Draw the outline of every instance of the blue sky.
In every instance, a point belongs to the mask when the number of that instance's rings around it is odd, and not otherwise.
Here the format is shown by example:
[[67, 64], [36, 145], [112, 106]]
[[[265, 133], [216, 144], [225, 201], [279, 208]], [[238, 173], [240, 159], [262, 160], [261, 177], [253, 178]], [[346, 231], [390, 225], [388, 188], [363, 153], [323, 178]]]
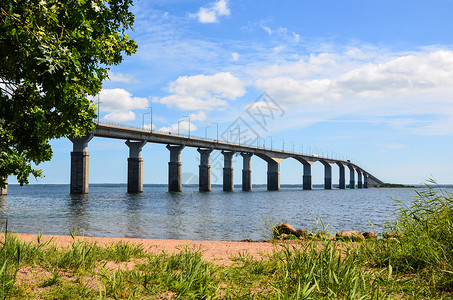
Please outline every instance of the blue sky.
[[[180, 132], [187, 132], [189, 125], [187, 115], [191, 115], [191, 135], [215, 138], [217, 122], [220, 135], [238, 119], [252, 128], [260, 138], [258, 144], [270, 146], [272, 136], [273, 147], [305, 152], [351, 159], [384, 181], [399, 183], [423, 183], [429, 176], [441, 183], [453, 183], [451, 152], [453, 145], [453, 34], [452, 1], [251, 1], [247, 0], [191, 1], [136, 1], [133, 10], [136, 16], [135, 31], [129, 34], [138, 44], [138, 52], [119, 65], [111, 68], [110, 81], [105, 82], [101, 94], [100, 117], [103, 121], [141, 126], [149, 105], [153, 111], [153, 128], [176, 132], [179, 120]], [[128, 149], [123, 141], [95, 138], [90, 143], [90, 183], [126, 183]], [[46, 175], [39, 183], [69, 183], [71, 141], [64, 139], [53, 141], [54, 159], [41, 165]], [[149, 144], [143, 150], [145, 183], [166, 183], [169, 152], [164, 145]], [[302, 165], [293, 159], [281, 163], [281, 183], [301, 183]], [[263, 104], [262, 92], [273, 99], [274, 115], [266, 119], [266, 125], [246, 112]], [[187, 148], [182, 153], [183, 171], [187, 177], [198, 172], [198, 152]], [[266, 183], [266, 164], [255, 156], [252, 160], [253, 183]], [[221, 156], [213, 154], [213, 183], [221, 183]], [[323, 183], [323, 169], [319, 162], [313, 166], [315, 183]], [[235, 163], [235, 182], [240, 183], [241, 161], [237, 156]], [[149, 115], [145, 116], [145, 127], [150, 127]], [[334, 166], [334, 181], [339, 177]]]

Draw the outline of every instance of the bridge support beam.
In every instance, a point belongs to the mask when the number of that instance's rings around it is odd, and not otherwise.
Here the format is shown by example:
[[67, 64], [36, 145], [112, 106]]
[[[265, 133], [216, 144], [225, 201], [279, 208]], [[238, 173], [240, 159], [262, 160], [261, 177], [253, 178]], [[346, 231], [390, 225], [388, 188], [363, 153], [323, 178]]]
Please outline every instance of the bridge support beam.
[[358, 185], [358, 189], [362, 189], [363, 188], [362, 175], [362, 171], [358, 169], [357, 171]]
[[228, 192], [233, 192], [234, 190], [234, 177], [233, 160], [232, 158], [235, 153], [235, 151], [223, 151], [221, 152], [224, 156], [224, 160], [223, 177], [223, 191]]
[[270, 191], [275, 191], [280, 189], [280, 177], [279, 162], [273, 161], [268, 161], [267, 184], [267, 189]]
[[186, 146], [182, 145], [175, 146], [167, 145], [167, 148], [170, 152], [170, 162], [168, 163], [169, 167], [168, 188], [168, 192], [182, 192], [182, 172], [181, 151]]
[[332, 164], [325, 162], [323, 162], [325, 174], [324, 179], [324, 189], [332, 189]]
[[198, 148], [197, 150], [200, 154], [199, 176], [199, 191], [202, 192], [210, 192], [211, 190], [211, 174], [210, 155], [213, 150], [214, 149], [204, 149]]
[[303, 164], [303, 190], [312, 190], [313, 186], [312, 185], [312, 171], [311, 164], [306, 163], [308, 164]]
[[254, 155], [251, 153], [242, 152], [241, 155], [243, 158], [242, 182], [242, 191], [251, 191], [252, 189], [252, 182], [251, 157]]
[[369, 188], [368, 187], [368, 175], [367, 173], [363, 173], [364, 182], [363, 187], [365, 189]]
[[0, 196], [3, 195], [7, 195], [7, 189], [8, 185], [7, 178], [5, 180], [5, 187], [3, 188], [0, 187]]
[[128, 169], [127, 193], [143, 193], [143, 165], [142, 150], [143, 146], [147, 143], [146, 141], [132, 142], [131, 143], [128, 139], [125, 143], [129, 148]]
[[89, 134], [79, 139], [69, 138], [73, 143], [73, 150], [71, 153], [71, 164], [70, 187], [70, 194], [87, 194], [89, 187], [89, 153], [87, 149], [89, 141], [93, 138], [93, 134]]
[[355, 189], [355, 168], [353, 166], [349, 165], [348, 166], [348, 167], [350, 171], [350, 189]]
[[341, 164], [337, 164], [339, 167], [339, 189], [344, 189], [346, 188], [345, 171], [345, 166]]

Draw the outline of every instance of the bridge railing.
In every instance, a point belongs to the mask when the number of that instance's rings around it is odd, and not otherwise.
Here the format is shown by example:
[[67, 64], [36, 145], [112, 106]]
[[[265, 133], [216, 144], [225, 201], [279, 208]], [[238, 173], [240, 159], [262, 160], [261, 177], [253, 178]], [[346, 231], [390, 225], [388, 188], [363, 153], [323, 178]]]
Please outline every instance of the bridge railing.
[[[235, 145], [242, 146], [248, 146], [253, 147], [257, 149], [264, 150], [268, 150], [281, 151], [289, 154], [304, 155], [308, 156], [338, 160], [348, 161], [352, 163], [357, 164], [351, 157], [340, 153], [336, 153], [322, 148], [315, 147], [308, 145], [305, 149], [302, 145], [302, 150], [296, 151], [290, 147], [291, 150], [286, 150], [281, 147], [271, 147], [261, 144], [259, 140], [255, 145], [255, 141], [248, 143], [241, 143], [238, 141], [230, 141], [224, 139], [218, 142], [223, 142]], [[177, 133], [169, 131], [158, 130], [152, 129], [154, 130], [145, 129], [141, 126], [126, 125], [126, 124], [111, 122], [101, 121], [97, 124], [103, 125], [107, 125], [125, 128], [140, 130], [145, 131], [151, 133], [156, 133], [175, 136], [189, 138], [189, 136], [188, 132], [181, 132]], [[207, 138], [198, 136], [191, 133], [190, 138], [193, 138], [215, 142], [218, 141], [215, 139]]]
[[[376, 174], [374, 171], [370, 173], [371, 169], [366, 166], [360, 162], [355, 160], [348, 156], [340, 153], [336, 153], [322, 148], [314, 147], [310, 145], [307, 146], [307, 152], [302, 145], [302, 151], [296, 151], [295, 152], [293, 148], [292, 151], [284, 150], [282, 145], [282, 148], [276, 147], [269, 147], [264, 144], [261, 147], [259, 142], [255, 145], [255, 141], [248, 144], [246, 143], [241, 143], [227, 140], [219, 141], [240, 146], [250, 146], [262, 150], [268, 150], [281, 151], [290, 154], [303, 155], [315, 157], [320, 158], [324, 158], [336, 160], [348, 161], [357, 166], [361, 166], [361, 170], [367, 170], [368, 173], [372, 174]], [[100, 124], [109, 125], [123, 128], [127, 128], [140, 130], [152, 133], [156, 133], [176, 136], [189, 138], [188, 133], [181, 132], [179, 133], [171, 132], [160, 130], [146, 130], [141, 126], [135, 126], [118, 123], [101, 121], [96, 123]], [[191, 133], [190, 138], [194, 138], [204, 140], [208, 140], [214, 142], [218, 141], [216, 139], [206, 138], [195, 135]]]

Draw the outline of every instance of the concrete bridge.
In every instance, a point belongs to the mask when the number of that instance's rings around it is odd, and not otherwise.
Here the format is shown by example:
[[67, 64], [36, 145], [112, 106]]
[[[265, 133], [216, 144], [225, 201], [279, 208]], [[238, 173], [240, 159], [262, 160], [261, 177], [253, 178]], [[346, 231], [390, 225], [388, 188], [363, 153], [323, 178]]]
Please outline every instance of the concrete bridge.
[[[224, 157], [223, 180], [223, 191], [234, 191], [233, 178], [234, 174], [232, 157], [236, 153], [240, 153], [243, 158], [242, 181], [242, 191], [252, 191], [252, 179], [251, 158], [254, 154], [268, 163], [267, 182], [267, 190], [280, 190], [280, 162], [285, 159], [292, 158], [300, 162], [303, 166], [303, 175], [302, 184], [304, 190], [312, 190], [312, 179], [311, 168], [312, 164], [318, 161], [324, 165], [324, 189], [332, 189], [332, 165], [337, 164], [339, 168], [339, 189], [346, 189], [345, 167], [350, 170], [349, 188], [357, 188], [379, 187], [383, 182], [350, 161], [308, 155], [224, 142], [162, 133], [111, 125], [98, 124], [95, 130], [80, 139], [70, 139], [73, 143], [73, 152], [71, 152], [71, 169], [70, 192], [74, 194], [83, 194], [88, 193], [89, 182], [88, 178], [89, 160], [88, 143], [94, 137], [100, 137], [126, 140], [125, 144], [129, 147], [128, 170], [128, 179], [127, 188], [129, 193], [138, 193], [143, 191], [143, 166], [142, 149], [147, 142], [166, 144], [170, 154], [168, 166], [168, 192], [182, 192], [182, 172], [181, 151], [186, 147], [195, 147], [200, 154], [199, 177], [199, 191], [204, 192], [211, 192], [211, 176], [210, 155], [213, 150], [220, 150]], [[355, 177], [357, 173], [357, 186]]]

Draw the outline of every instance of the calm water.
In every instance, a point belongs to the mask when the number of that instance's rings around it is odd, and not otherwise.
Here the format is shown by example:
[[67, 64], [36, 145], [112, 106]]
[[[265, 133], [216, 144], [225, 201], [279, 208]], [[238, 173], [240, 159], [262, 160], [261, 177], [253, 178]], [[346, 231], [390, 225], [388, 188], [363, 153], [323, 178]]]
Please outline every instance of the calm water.
[[304, 191], [299, 187], [283, 185], [281, 191], [271, 192], [267, 191], [265, 186], [255, 187], [253, 192], [242, 192], [239, 185], [234, 193], [224, 193], [220, 187], [214, 187], [212, 193], [199, 193], [196, 186], [185, 186], [182, 194], [169, 194], [165, 185], [145, 185], [143, 194], [135, 195], [126, 194], [126, 185], [90, 185], [90, 195], [70, 195], [68, 185], [31, 185], [22, 187], [11, 184], [8, 188], [9, 195], [0, 198], [0, 221], [3, 227], [7, 219], [9, 229], [15, 232], [36, 234], [42, 230], [46, 234], [68, 234], [71, 229], [77, 228], [78, 233], [90, 236], [182, 239], [201, 240], [240, 240], [250, 238], [256, 240], [263, 239], [265, 219], [270, 219], [274, 222], [285, 221], [298, 228], [313, 228], [317, 219], [321, 219], [332, 231], [357, 229], [363, 231], [371, 230], [380, 232], [384, 223], [391, 218], [394, 210], [392, 197], [407, 202], [416, 195], [414, 189], [381, 189], [331, 190], [315, 189], [311, 191]]

